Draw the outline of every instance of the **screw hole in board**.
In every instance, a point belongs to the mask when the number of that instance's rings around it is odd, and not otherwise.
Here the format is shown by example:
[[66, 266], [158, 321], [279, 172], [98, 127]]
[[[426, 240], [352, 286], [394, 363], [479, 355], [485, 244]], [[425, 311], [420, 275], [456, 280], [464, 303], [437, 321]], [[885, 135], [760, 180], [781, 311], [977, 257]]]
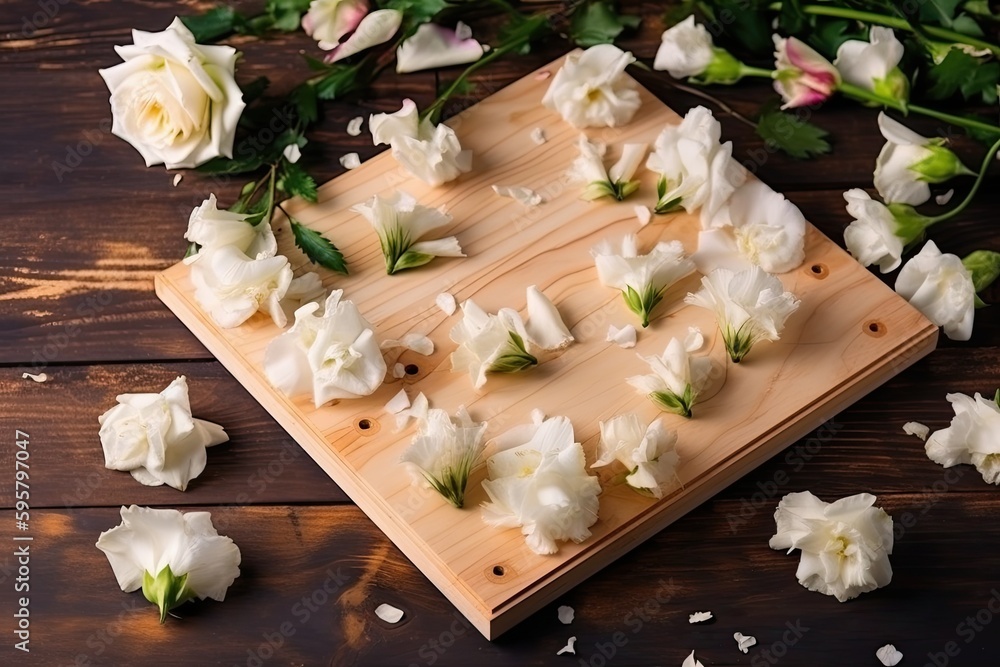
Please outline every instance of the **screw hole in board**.
[[419, 371], [419, 367], [415, 364], [408, 364], [404, 366], [404, 372], [408, 375], [416, 375]]
[[379, 423], [377, 420], [369, 418], [358, 418], [354, 423], [355, 430], [362, 435], [368, 436], [373, 435], [379, 431]]
[[829, 275], [829, 271], [828, 267], [824, 264], [820, 263], [815, 263], [810, 266], [809, 269], [810, 274], [815, 278], [820, 279], [824, 279]]
[[876, 338], [883, 336], [887, 333], [887, 327], [881, 322], [877, 320], [869, 320], [863, 326], [863, 331], [868, 335]]
[[505, 568], [501, 565], [497, 565], [492, 568], [492, 573], [496, 576], [500, 577], [504, 576], [505, 572]]

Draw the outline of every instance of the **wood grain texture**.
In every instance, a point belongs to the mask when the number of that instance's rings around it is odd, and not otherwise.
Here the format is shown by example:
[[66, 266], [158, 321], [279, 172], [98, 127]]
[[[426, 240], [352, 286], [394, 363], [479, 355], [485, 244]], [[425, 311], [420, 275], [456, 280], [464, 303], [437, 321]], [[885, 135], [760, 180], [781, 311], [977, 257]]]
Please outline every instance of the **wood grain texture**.
[[[785, 622], [800, 619], [810, 630], [777, 665], [875, 665], [874, 649], [891, 641], [907, 655], [902, 664], [924, 665], [951, 640], [961, 652], [948, 665], [994, 667], [1000, 660], [1000, 623], [991, 622], [968, 643], [957, 627], [985, 607], [997, 578], [997, 491], [966, 466], [958, 479], [926, 459], [920, 441], [902, 434], [901, 424], [914, 418], [940, 429], [952, 418], [945, 392], [992, 392], [1000, 380], [1000, 320], [992, 309], [980, 310], [970, 343], [939, 342], [941, 349], [835, 417], [836, 434], [822, 428], [797, 442], [646, 543], [491, 644], [459, 623], [457, 613], [356, 508], [325, 505], [344, 496], [306, 455], [295, 460], [251, 501], [279, 506], [235, 505], [251, 474], [292, 441], [152, 294], [151, 275], [179, 259], [189, 210], [211, 191], [232, 202], [241, 182], [217, 183], [188, 171], [176, 189], [162, 168], [145, 169], [134, 150], [101, 128], [108, 117], [107, 94], [95, 70], [116, 63], [112, 45], [127, 43], [129, 28], [161, 29], [173, 16], [208, 8], [207, 1], [132, 0], [63, 2], [31, 38], [22, 34], [23, 20], [42, 10], [40, 0], [6, 0], [0, 13], [0, 149], [0, 193], [8, 203], [0, 252], [0, 395], [0, 425], [40, 434], [32, 492], [41, 516], [32, 577], [33, 650], [28, 656], [0, 643], [2, 664], [89, 665], [244, 665], [288, 619], [295, 630], [263, 665], [550, 665], [555, 664], [678, 665], [692, 648], [707, 665], [767, 664], [760, 651], [781, 638]], [[183, 507], [197, 497], [244, 550], [244, 569], [226, 602], [191, 605], [179, 611], [187, 620], [160, 628], [140, 595], [118, 592], [106, 560], [93, 546], [99, 532], [118, 523], [117, 505], [133, 502]], [[797, 557], [767, 550], [774, 504], [782, 493], [807, 489], [828, 500], [866, 490], [900, 522], [911, 517], [892, 558], [896, 575], [891, 586], [842, 605], [798, 587], [793, 576]], [[209, 452], [209, 467], [186, 493], [138, 486], [126, 474], [102, 469], [95, 420], [123, 390], [155, 390], [180, 373], [191, 378], [196, 411], [223, 420], [234, 440]], [[769, 153], [750, 128], [710, 102], [675, 90], [664, 75], [635, 73], [645, 86], [679, 112], [700, 103], [713, 109], [740, 157], [765, 157], [756, 174], [796, 203], [810, 221], [839, 244], [848, 219], [841, 194], [846, 187], [869, 187], [880, 140], [873, 111], [835, 101], [816, 111], [810, 119], [833, 134], [833, 154], [807, 163]], [[434, 96], [433, 75], [390, 76], [366, 100], [329, 102], [303, 159], [321, 182], [342, 173], [336, 157], [356, 149], [365, 160], [378, 150], [342, 131], [352, 116], [394, 108], [403, 95], [425, 102]], [[931, 234], [941, 249], [962, 255], [978, 248], [1000, 249], [995, 222], [1000, 200], [995, 168], [973, 206]], [[308, 38], [238, 41], [248, 56], [237, 73], [242, 83], [262, 74], [287, 87], [306, 74], [298, 51], [316, 52]], [[478, 73], [471, 98], [454, 105], [448, 115], [566, 52], [567, 42], [552, 38], [531, 56], [499, 60]], [[326, 603], [301, 626], [291, 607], [324, 583], [330, 563], [345, 563], [353, 593], [344, 604]], [[643, 15], [643, 29], [622, 43], [648, 61], [657, 48], [663, 3], [623, 0], [623, 10]], [[773, 94], [766, 83], [704, 89], [739, 113], [750, 116]], [[12, 553], [0, 554], [0, 615], [13, 615]], [[51, 166], [82, 145], [89, 155], [60, 183]], [[384, 626], [370, 612], [383, 600], [408, 612], [399, 626]], [[61, 501], [83, 480], [104, 479], [79, 505]], [[742, 656], [730, 637], [735, 630], [758, 636], [761, 645]], [[39, 365], [54, 378], [43, 386], [21, 379], [20, 372]], [[678, 587], [670, 605], [653, 605], [660, 579]], [[983, 151], [959, 138], [956, 147], [967, 164], [977, 164]], [[554, 609], [565, 602], [578, 610], [573, 626], [559, 625]], [[715, 610], [715, 625], [688, 626], [688, 612]], [[579, 636], [577, 658], [553, 655], [570, 634]], [[146, 615], [130, 630], [120, 615], [131, 602]], [[1, 505], [11, 507], [10, 477], [0, 475]], [[11, 444], [0, 442], [0, 466], [11, 470]], [[929, 136], [940, 129], [912, 117], [906, 122]], [[477, 35], [489, 34], [480, 21], [470, 21]], [[355, 590], [369, 567], [376, 573]], [[1000, 301], [996, 285], [985, 300]], [[969, 181], [954, 182], [960, 197]]]
[[[326, 275], [328, 287], [345, 289], [384, 340], [418, 332], [434, 340], [436, 352], [428, 358], [405, 352], [398, 360], [419, 370], [402, 381], [388, 382], [371, 396], [315, 409], [311, 396], [283, 397], [262, 376], [264, 349], [280, 330], [261, 314], [236, 329], [221, 329], [197, 306], [187, 264], [179, 264], [156, 276], [157, 294], [352, 498], [488, 638], [498, 636], [530, 613], [715, 493], [933, 349], [936, 328], [812, 227], [808, 233], [804, 265], [781, 278], [802, 303], [776, 344], [760, 346], [738, 367], [729, 364], [711, 312], [683, 304], [683, 294], [699, 289], [695, 273], [664, 293], [664, 305], [636, 349], [640, 354], [660, 354], [672, 336], [682, 338], [690, 325], [705, 331], [716, 371], [693, 420], [667, 419], [680, 435], [679, 490], [656, 504], [610, 482], [613, 472], [604, 473], [601, 515], [586, 543], [564, 545], [555, 556], [540, 557], [528, 551], [518, 530], [499, 531], [484, 525], [476, 511], [461, 512], [414, 490], [398, 461], [409, 442], [381, 413], [381, 407], [405, 384], [451, 414], [463, 403], [476, 419], [489, 420], [487, 439], [528, 420], [531, 409], [569, 417], [591, 461], [595, 460], [600, 421], [633, 411], [648, 423], [659, 411], [622, 381], [626, 376], [648, 372], [641, 361], [603, 340], [608, 324], [632, 321], [617, 292], [600, 286], [588, 250], [603, 239], [618, 239], [636, 229], [632, 206], [656, 204], [653, 174], [645, 173], [640, 193], [624, 203], [581, 201], [577, 186], [565, 181], [567, 157], [575, 154], [579, 133], [539, 104], [548, 83], [532, 73], [451, 119], [450, 124], [476, 157], [472, 173], [440, 188], [430, 188], [402, 171], [386, 153], [321, 187], [316, 206], [298, 200], [285, 207], [292, 216], [336, 241], [352, 269], [349, 277]], [[520, 295], [529, 284], [537, 284], [560, 309], [578, 342], [527, 374], [492, 379], [478, 396], [471, 393], [467, 376], [450, 372], [448, 333], [459, 317], [448, 318], [433, 304], [436, 294], [449, 290], [460, 301], [471, 298], [489, 311], [521, 303]], [[445, 234], [456, 234], [468, 258], [439, 260], [419, 270], [387, 277], [375, 232], [350, 207], [375, 195], [388, 196], [394, 191], [410, 192], [424, 205], [446, 207], [454, 219]], [[626, 128], [589, 131], [590, 139], [608, 142], [614, 150], [627, 141], [651, 144], [663, 127], [680, 119], [643, 89], [643, 106]], [[661, 240], [679, 240], [689, 249], [696, 247], [698, 220], [685, 212], [644, 228], [638, 234], [644, 250]], [[492, 183], [530, 186], [545, 197], [542, 205], [529, 209], [492, 193]], [[307, 268], [283, 228], [278, 247], [301, 271]], [[470, 479], [470, 508], [488, 499], [478, 486], [483, 470]], [[543, 128], [549, 141], [538, 147], [528, 138], [533, 127]], [[539, 70], [552, 73], [562, 65], [560, 59]], [[360, 431], [362, 419], [382, 427]]]

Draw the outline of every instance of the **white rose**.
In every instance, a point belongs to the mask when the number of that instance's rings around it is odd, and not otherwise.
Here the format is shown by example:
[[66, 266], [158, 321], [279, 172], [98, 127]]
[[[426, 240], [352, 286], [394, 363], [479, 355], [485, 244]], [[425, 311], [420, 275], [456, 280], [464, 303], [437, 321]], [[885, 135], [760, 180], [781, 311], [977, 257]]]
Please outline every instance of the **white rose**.
[[163, 163], [168, 169], [191, 168], [218, 156], [231, 157], [237, 123], [245, 106], [234, 76], [237, 52], [233, 47], [197, 45], [192, 34], [176, 17], [166, 30], [156, 33], [133, 30], [133, 45], [115, 47], [124, 62], [100, 72], [110, 90], [113, 118], [112, 133], [136, 147], [148, 166]]
[[825, 503], [808, 491], [789, 494], [782, 498], [775, 513], [776, 533], [769, 542], [770, 548], [782, 550], [801, 549], [801, 558], [796, 574], [800, 584], [810, 590], [833, 596], [841, 603], [886, 585], [892, 580], [892, 570], [889, 559], [893, 546], [893, 519], [880, 508], [874, 508], [875, 496], [863, 493], [841, 499], [833, 503]]
[[218, 209], [216, 195], [210, 194], [209, 198], [193, 209], [189, 219], [188, 228], [184, 236], [187, 240], [200, 246], [200, 252], [185, 259], [186, 264], [195, 261], [203, 251], [214, 250], [227, 245], [232, 245], [249, 256], [255, 257], [262, 253], [272, 257], [276, 253], [277, 247], [273, 232], [269, 224], [262, 221], [256, 225], [247, 222], [249, 215]]
[[911, 258], [900, 271], [895, 284], [895, 290], [935, 324], [942, 327], [946, 335], [953, 340], [968, 341], [972, 334], [975, 306], [975, 289], [971, 274], [957, 255], [941, 253], [934, 241], [928, 241], [917, 255]]
[[454, 131], [443, 123], [435, 125], [426, 119], [420, 121], [418, 109], [412, 100], [405, 99], [401, 109], [393, 114], [375, 114], [370, 117], [369, 126], [375, 145], [389, 144], [394, 158], [406, 171], [432, 186], [437, 186], [455, 179], [472, 168], [472, 151], [463, 150]]
[[617, 127], [628, 123], [642, 104], [635, 83], [623, 72], [627, 66], [635, 61], [634, 55], [610, 44], [598, 44], [579, 54], [570, 54], [554, 77], [542, 101], [543, 105], [560, 113], [565, 120], [577, 128], [596, 127]]
[[137, 481], [148, 486], [168, 485], [184, 492], [190, 480], [199, 476], [208, 462], [205, 448], [229, 441], [224, 429], [217, 424], [192, 417], [185, 377], [180, 376], [160, 393], [124, 394], [117, 397], [118, 404], [99, 417], [101, 442], [104, 453], [106, 468], [130, 472]]
[[679, 79], [700, 76], [714, 59], [712, 37], [703, 25], [695, 23], [695, 17], [691, 14], [683, 21], [673, 26], [662, 34], [661, 43], [655, 57], [653, 67], [657, 70], [666, 70], [672, 77]]
[[1000, 484], [1000, 409], [995, 400], [984, 399], [978, 392], [973, 398], [960, 393], [946, 395], [956, 414], [949, 427], [934, 432], [927, 440], [925, 447], [926, 454], [933, 461], [946, 468], [961, 464], [974, 464], [987, 483]]
[[181, 512], [170, 509], [154, 509], [133, 505], [127, 508], [122, 506], [120, 512], [122, 524], [100, 534], [96, 546], [105, 553], [122, 591], [131, 592], [142, 588], [145, 598], [159, 607], [161, 624], [170, 609], [194, 598], [224, 601], [228, 589], [239, 575], [240, 551], [230, 538], [218, 535], [208, 512]]

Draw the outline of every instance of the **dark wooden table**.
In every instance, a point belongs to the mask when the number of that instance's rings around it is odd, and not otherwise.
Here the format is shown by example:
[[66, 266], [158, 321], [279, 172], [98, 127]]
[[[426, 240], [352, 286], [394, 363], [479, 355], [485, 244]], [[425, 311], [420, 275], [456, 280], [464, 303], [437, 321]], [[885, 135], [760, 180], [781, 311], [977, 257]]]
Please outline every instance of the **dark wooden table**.
[[[484, 640], [153, 295], [152, 276], [181, 257], [188, 212], [211, 191], [231, 202], [241, 181], [220, 182], [188, 172], [178, 187], [161, 167], [146, 169], [133, 149], [110, 134], [109, 96], [96, 70], [118, 62], [113, 45], [130, 43], [129, 28], [161, 30], [175, 14], [205, 10], [211, 2], [19, 0], [4, 2], [0, 27], [0, 191], [5, 208], [0, 255], [0, 469], [0, 542], [0, 665], [570, 665], [677, 665], [694, 648], [705, 665], [876, 665], [875, 649], [891, 641], [905, 654], [903, 665], [1000, 665], [1000, 621], [988, 604], [1000, 598], [1000, 492], [967, 466], [947, 471], [926, 459], [921, 441], [903, 434], [901, 424], [914, 419], [942, 429], [952, 416], [946, 392], [992, 393], [1000, 383], [1000, 328], [994, 308], [978, 311], [974, 337], [969, 343], [942, 342], [937, 351], [663, 532], [560, 599], [577, 610], [571, 627], [558, 623], [555, 603], [493, 643]], [[211, 510], [215, 525], [242, 548], [242, 572], [224, 601], [184, 605], [164, 626], [141, 595], [120, 592], [104, 555], [93, 546], [100, 532], [117, 524], [120, 504]], [[844, 604], [801, 588], [794, 575], [798, 557], [768, 549], [774, 505], [785, 492], [810, 490], [827, 501], [867, 490], [897, 523], [892, 585]], [[168, 487], [149, 488], [104, 467], [96, 419], [123, 392], [158, 391], [182, 373], [188, 377], [196, 415], [225, 425], [232, 442], [210, 450], [207, 470], [182, 494]], [[836, 137], [833, 154], [815, 162], [801, 162], [768, 152], [749, 127], [716, 108], [739, 160], [756, 163], [758, 176], [798, 204], [809, 219], [839, 243], [848, 220], [841, 192], [850, 187], [870, 187], [874, 160], [881, 145], [873, 111], [834, 101], [812, 118]], [[366, 136], [351, 138], [343, 131], [350, 117], [395, 108], [405, 95], [424, 105], [434, 98], [436, 74], [387, 75], [360, 101], [327, 103], [324, 120], [312, 137], [306, 165], [324, 181], [341, 173], [336, 157], [354, 149], [365, 159], [377, 153]], [[289, 89], [306, 73], [298, 52], [313, 45], [303, 34], [267, 40], [231, 39], [246, 54], [239, 80], [268, 75], [279, 89]], [[963, 255], [977, 248], [1000, 249], [997, 221], [1000, 191], [993, 182], [964, 214], [934, 234], [943, 250]], [[15, 592], [19, 580], [14, 512], [15, 429], [30, 434], [30, 593]], [[481, 72], [472, 98], [481, 98], [570, 48], [555, 39], [534, 55], [497, 62]], [[645, 17], [641, 31], [622, 44], [649, 63], [662, 31], [660, 2], [627, 2]], [[771, 94], [764, 83], [710, 90], [737, 112], [750, 116]], [[638, 74], [652, 90], [680, 113], [700, 101], [673, 88], [664, 75]], [[20, 596], [30, 597], [30, 654], [15, 650], [15, 613]], [[404, 621], [390, 627], [372, 613], [384, 601], [406, 610]], [[983, 149], [959, 137], [954, 144], [970, 164], [979, 162]], [[758, 637], [748, 656], [736, 652], [735, 631]], [[708, 609], [716, 614], [712, 624], [688, 625], [688, 613]], [[577, 636], [577, 656], [554, 656], [571, 634]], [[42, 385], [21, 379], [26, 370], [43, 370], [51, 379]], [[930, 135], [941, 128], [914, 122]]]

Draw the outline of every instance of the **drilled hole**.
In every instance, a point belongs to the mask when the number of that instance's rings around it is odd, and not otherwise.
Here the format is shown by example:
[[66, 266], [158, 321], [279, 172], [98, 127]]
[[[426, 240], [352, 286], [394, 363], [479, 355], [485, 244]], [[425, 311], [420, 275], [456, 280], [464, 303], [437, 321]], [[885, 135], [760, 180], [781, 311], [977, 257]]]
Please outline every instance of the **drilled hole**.
[[419, 371], [418, 365], [412, 364], [407, 364], [404, 368], [404, 372], [408, 375], [416, 375]]
[[810, 266], [809, 270], [812, 276], [816, 278], [821, 279], [825, 278], [829, 273], [828, 267], [824, 264], [820, 263], [817, 263]]
[[379, 432], [380, 426], [377, 420], [369, 418], [357, 418], [353, 424], [356, 432], [363, 436], [371, 436]]
[[367, 430], [371, 428], [371, 421], [367, 419], [361, 419], [358, 423], [358, 427], [362, 430]]
[[882, 322], [875, 320], [870, 320], [863, 325], [863, 331], [868, 335], [874, 337], [880, 337], [886, 334], [887, 328]]
[[505, 572], [505, 568], [501, 565], [497, 565], [492, 568], [493, 575], [498, 576], [504, 576]]

